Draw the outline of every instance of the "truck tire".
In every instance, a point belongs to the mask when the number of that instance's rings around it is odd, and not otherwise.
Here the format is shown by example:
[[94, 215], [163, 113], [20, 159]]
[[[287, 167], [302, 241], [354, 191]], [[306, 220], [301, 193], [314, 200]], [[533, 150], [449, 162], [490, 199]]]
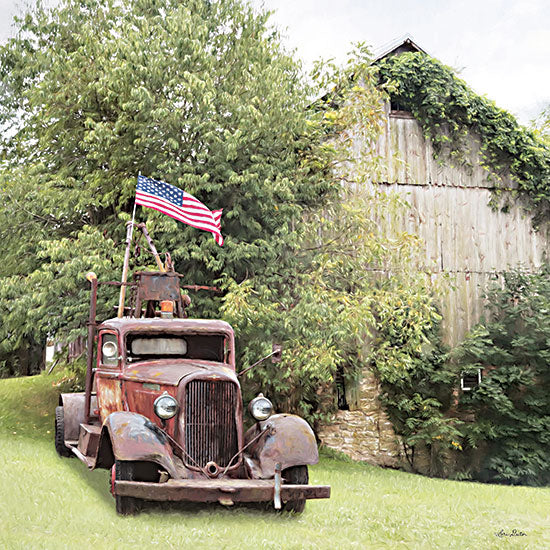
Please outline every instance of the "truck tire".
[[[309, 481], [308, 470], [307, 465], [300, 465], [291, 467], [284, 470], [281, 473], [283, 480], [283, 484], [307, 485]], [[289, 500], [282, 504], [282, 510], [285, 511], [297, 513], [301, 513], [304, 511], [306, 503], [306, 499]]]
[[138, 512], [140, 501], [133, 497], [122, 496], [114, 494], [114, 480], [125, 481], [134, 481], [134, 463], [132, 462], [115, 460], [115, 464], [113, 465], [112, 480], [112, 485], [111, 489], [114, 495], [116, 503], [116, 510], [119, 515], [132, 515]]
[[64, 438], [64, 410], [62, 406], [58, 406], [55, 410], [55, 448], [60, 457], [72, 457], [74, 456], [71, 450], [65, 445]]

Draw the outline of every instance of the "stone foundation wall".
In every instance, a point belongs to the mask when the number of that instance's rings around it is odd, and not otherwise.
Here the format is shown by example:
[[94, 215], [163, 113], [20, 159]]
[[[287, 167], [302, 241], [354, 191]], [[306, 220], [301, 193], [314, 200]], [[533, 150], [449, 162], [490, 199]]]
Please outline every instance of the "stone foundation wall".
[[372, 371], [366, 370], [360, 383], [359, 392], [358, 409], [349, 411], [339, 410], [333, 417], [330, 423], [321, 427], [318, 434], [323, 444], [330, 448], [343, 452], [355, 460], [359, 460], [382, 466], [397, 467], [401, 465], [401, 446], [392, 426], [379, 401], [380, 387]]

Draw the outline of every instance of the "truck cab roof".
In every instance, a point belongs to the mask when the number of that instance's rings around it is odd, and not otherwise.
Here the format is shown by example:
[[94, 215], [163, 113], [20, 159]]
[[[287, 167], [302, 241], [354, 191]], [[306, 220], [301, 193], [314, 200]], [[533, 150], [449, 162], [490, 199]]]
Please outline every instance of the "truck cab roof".
[[160, 318], [143, 318], [123, 317], [108, 319], [99, 325], [99, 329], [108, 329], [115, 330], [122, 334], [130, 332], [147, 332], [201, 334], [221, 334], [229, 336], [233, 336], [234, 333], [232, 327], [227, 322], [219, 320], [200, 319]]

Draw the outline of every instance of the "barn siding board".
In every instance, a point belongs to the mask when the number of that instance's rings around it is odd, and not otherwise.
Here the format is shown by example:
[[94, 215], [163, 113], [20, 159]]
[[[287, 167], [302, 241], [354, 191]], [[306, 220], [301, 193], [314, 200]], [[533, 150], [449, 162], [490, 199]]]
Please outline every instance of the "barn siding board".
[[421, 128], [417, 121], [413, 117], [394, 116], [389, 113], [385, 127], [385, 131], [379, 142], [377, 153], [386, 159], [386, 164], [388, 168], [386, 181], [390, 183], [408, 183], [422, 185], [493, 188], [497, 186], [501, 188], [514, 189], [517, 185], [511, 178], [505, 177], [500, 180], [491, 175], [480, 163], [480, 147], [479, 140], [473, 135], [465, 140], [470, 152], [461, 159], [434, 158], [432, 143], [426, 141]]
[[[418, 268], [434, 275], [437, 280], [448, 274], [451, 280], [442, 284], [447, 290], [442, 300], [442, 311], [444, 318], [444, 338], [451, 345], [457, 344], [483, 314], [483, 295], [494, 274], [520, 265], [530, 270], [540, 267], [548, 247], [548, 228], [534, 232], [531, 220], [511, 194], [514, 185], [508, 177], [496, 182], [480, 164], [478, 140], [473, 136], [467, 140], [472, 153], [467, 156], [468, 162], [453, 166], [448, 160], [434, 159], [432, 145], [424, 137], [417, 121], [409, 117], [396, 117], [389, 114], [386, 120], [383, 133], [375, 149], [376, 154], [383, 158], [385, 167], [376, 182], [367, 185], [370, 189], [398, 193], [410, 206], [405, 215], [383, 220], [381, 216], [377, 221], [384, 232], [406, 231], [418, 235], [424, 242], [423, 255], [418, 260]], [[509, 198], [512, 205], [508, 213], [492, 208], [493, 191], [498, 182], [504, 199]]]

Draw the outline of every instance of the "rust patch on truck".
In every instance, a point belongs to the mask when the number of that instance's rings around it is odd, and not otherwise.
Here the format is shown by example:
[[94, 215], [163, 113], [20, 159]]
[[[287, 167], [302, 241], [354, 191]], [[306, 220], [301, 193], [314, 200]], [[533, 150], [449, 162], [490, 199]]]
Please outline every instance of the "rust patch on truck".
[[101, 423], [103, 423], [111, 413], [121, 411], [123, 410], [122, 393], [122, 386], [121, 381], [113, 378], [107, 378], [99, 376], [97, 379], [97, 397]]

